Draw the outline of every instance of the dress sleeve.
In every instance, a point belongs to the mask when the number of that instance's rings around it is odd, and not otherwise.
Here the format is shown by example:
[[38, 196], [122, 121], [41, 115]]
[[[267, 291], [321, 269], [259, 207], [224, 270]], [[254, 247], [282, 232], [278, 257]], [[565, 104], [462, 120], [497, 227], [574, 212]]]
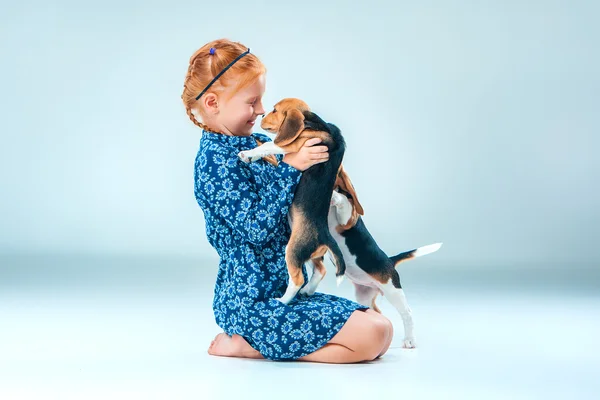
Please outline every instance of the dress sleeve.
[[293, 199], [295, 189], [300, 180], [302, 172], [282, 161], [274, 168], [272, 180], [258, 186], [256, 181], [264, 178], [260, 176], [254, 176], [251, 167], [240, 160], [236, 154], [206, 154], [203, 172], [198, 175], [196, 184], [198, 196], [202, 197], [202, 202], [211, 212], [215, 216], [219, 216], [228, 225], [240, 234], [242, 239], [255, 245], [264, 245], [276, 236], [287, 222], [287, 214]]

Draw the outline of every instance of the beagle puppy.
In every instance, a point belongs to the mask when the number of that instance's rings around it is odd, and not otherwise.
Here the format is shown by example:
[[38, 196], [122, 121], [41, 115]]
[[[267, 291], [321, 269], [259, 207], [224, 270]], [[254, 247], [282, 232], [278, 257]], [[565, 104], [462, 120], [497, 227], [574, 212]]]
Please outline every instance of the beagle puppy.
[[[328, 217], [329, 230], [342, 250], [346, 266], [346, 276], [351, 280], [355, 287], [355, 296], [358, 303], [372, 307], [376, 312], [381, 312], [374, 301], [379, 294], [384, 295], [392, 304], [402, 317], [405, 335], [403, 345], [404, 349], [417, 347], [414, 335], [414, 327], [411, 310], [407, 303], [396, 268], [399, 263], [437, 251], [443, 244], [439, 243], [421, 247], [389, 257], [379, 247], [367, 229], [362, 218], [363, 208], [358, 200], [355, 190], [342, 167], [338, 174], [331, 200], [331, 206]], [[311, 292], [312, 287], [306, 290]]]
[[342, 161], [346, 145], [339, 128], [322, 120], [319, 116], [311, 112], [307, 104], [299, 99], [287, 98], [277, 103], [272, 111], [262, 119], [261, 128], [276, 135], [273, 141], [265, 143], [253, 149], [241, 152], [237, 155], [245, 162], [252, 162], [268, 155], [298, 152], [308, 139], [319, 137], [323, 141], [319, 144], [327, 146], [330, 158], [325, 162], [313, 165], [304, 171], [295, 191], [288, 215], [292, 232], [287, 246], [285, 255], [289, 276], [289, 282], [285, 294], [279, 300], [287, 305], [299, 292], [313, 295], [316, 285], [302, 287], [305, 283], [301, 267], [310, 260], [313, 268], [313, 276], [325, 276], [325, 267], [323, 261], [325, 253], [329, 250], [337, 270], [338, 285], [343, 278], [346, 268], [342, 252], [337, 242], [332, 236], [327, 222], [333, 190]]
[[[381, 313], [375, 302], [377, 295], [383, 294], [402, 316], [405, 334], [403, 348], [416, 348], [412, 315], [395, 268], [398, 264], [439, 250], [442, 242], [421, 247], [389, 257], [379, 247], [367, 229], [362, 218], [364, 211], [352, 183], [341, 162], [346, 145], [337, 127], [325, 123], [309, 109], [305, 103], [296, 99], [285, 99], [276, 105], [273, 111], [264, 118], [261, 127], [267, 131], [278, 133], [273, 142], [268, 142], [252, 150], [240, 152], [239, 157], [246, 162], [252, 162], [266, 156], [298, 151], [309, 138], [320, 136], [331, 152], [328, 162], [315, 165], [304, 172], [296, 190], [289, 215], [292, 234], [286, 250], [286, 258], [290, 280], [287, 291], [280, 300], [287, 304], [298, 292], [310, 295], [314, 293], [327, 272], [322, 258], [327, 249], [332, 262], [337, 268], [338, 286], [345, 274], [354, 283], [356, 301]], [[300, 290], [304, 282], [301, 267], [305, 261], [312, 266], [313, 271], [308, 283]], [[334, 239], [335, 245], [330, 242], [327, 234], [323, 232], [323, 221], [326, 221], [328, 233]], [[330, 185], [332, 170], [334, 174], [333, 185]], [[325, 202], [327, 205], [327, 213], [323, 212]], [[327, 132], [326, 127], [331, 128], [331, 133]]]

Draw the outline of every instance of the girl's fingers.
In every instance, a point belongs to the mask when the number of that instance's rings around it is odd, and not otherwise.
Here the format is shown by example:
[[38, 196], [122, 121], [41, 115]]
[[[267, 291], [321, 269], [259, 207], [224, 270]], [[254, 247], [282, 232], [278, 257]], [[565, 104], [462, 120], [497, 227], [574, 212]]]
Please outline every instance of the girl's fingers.
[[314, 146], [309, 149], [313, 152], [321, 153], [322, 152], [327, 152], [328, 150], [327, 146]]
[[319, 138], [312, 138], [308, 140], [307, 140], [304, 145], [305, 147], [308, 146], [312, 146], [316, 144], [321, 142], [322, 140]]

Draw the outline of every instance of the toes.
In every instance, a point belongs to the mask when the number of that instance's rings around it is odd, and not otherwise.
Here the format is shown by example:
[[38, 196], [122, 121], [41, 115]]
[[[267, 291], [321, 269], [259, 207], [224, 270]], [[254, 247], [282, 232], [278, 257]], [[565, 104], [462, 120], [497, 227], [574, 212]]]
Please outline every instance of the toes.
[[222, 337], [223, 333], [219, 334], [211, 341], [209, 348], [209, 351], [213, 349], [218, 342], [220, 342], [220, 341]]

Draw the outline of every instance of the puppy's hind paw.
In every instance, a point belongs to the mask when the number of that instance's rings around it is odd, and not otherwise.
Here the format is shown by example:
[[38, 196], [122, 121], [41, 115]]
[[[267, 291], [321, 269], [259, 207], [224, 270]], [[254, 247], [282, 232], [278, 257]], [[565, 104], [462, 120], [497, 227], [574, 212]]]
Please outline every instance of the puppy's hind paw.
[[403, 346], [402, 347], [406, 349], [412, 349], [416, 348], [416, 342], [414, 338], [405, 338], [403, 342]]
[[275, 300], [277, 300], [287, 305], [288, 304], [291, 302], [292, 298], [286, 298], [285, 296], [280, 298], [275, 298]]
[[299, 293], [304, 295], [311, 296], [315, 293], [316, 289], [316, 288], [311, 287], [308, 285], [306, 285], [306, 286], [301, 289], [300, 289]]

